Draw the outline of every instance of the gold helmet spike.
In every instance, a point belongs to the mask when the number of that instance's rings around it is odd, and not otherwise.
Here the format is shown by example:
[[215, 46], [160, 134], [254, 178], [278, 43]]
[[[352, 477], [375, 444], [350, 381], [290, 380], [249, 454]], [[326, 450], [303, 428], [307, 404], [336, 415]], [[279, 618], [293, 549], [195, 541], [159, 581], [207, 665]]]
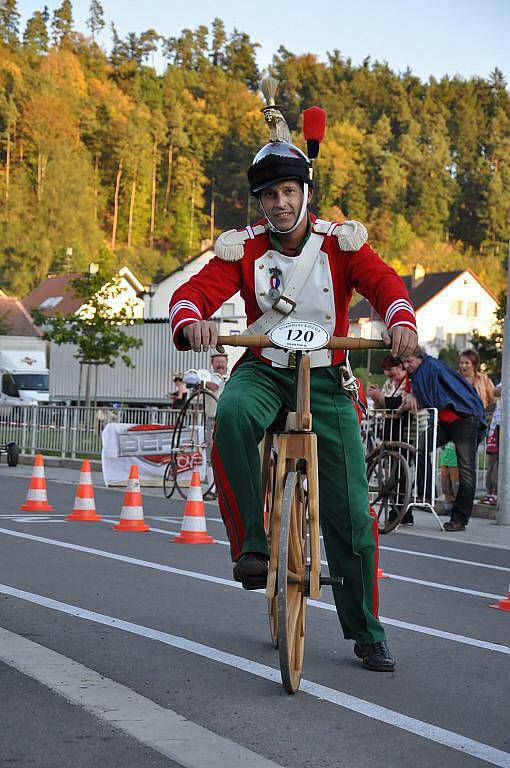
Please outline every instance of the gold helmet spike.
[[291, 135], [285, 119], [278, 105], [276, 104], [275, 99], [278, 89], [278, 82], [275, 78], [269, 77], [263, 80], [261, 84], [261, 90], [266, 101], [267, 106], [262, 109], [265, 119], [269, 126], [270, 132], [269, 142], [274, 142], [279, 141], [291, 143]]

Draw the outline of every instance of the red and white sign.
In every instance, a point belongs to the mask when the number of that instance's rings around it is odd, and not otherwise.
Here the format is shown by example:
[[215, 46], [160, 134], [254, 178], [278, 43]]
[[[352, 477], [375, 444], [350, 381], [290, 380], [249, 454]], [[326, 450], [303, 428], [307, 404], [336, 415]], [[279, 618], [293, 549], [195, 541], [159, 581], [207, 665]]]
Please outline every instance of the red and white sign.
[[[102, 433], [102, 468], [105, 485], [126, 485], [130, 467], [133, 463], [138, 466], [140, 480], [143, 485], [161, 486], [166, 466], [170, 459], [173, 434], [173, 428], [160, 425], [138, 425], [113, 423], [106, 425]], [[176, 454], [177, 469], [183, 480], [190, 479], [192, 471], [198, 469], [204, 479], [206, 470], [206, 453], [203, 447], [191, 447], [188, 449], [184, 448]], [[192, 435], [190, 430], [182, 430], [180, 444], [189, 442], [193, 446], [200, 446], [203, 442], [203, 427], [195, 427]]]

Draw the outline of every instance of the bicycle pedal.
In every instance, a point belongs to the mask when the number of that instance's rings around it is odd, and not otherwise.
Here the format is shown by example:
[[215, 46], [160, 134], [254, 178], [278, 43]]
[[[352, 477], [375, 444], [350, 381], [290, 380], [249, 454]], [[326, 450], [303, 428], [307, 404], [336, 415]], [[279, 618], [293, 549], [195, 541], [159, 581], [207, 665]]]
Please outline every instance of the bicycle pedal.
[[343, 585], [344, 581], [344, 577], [338, 576], [337, 577], [331, 576], [324, 576], [320, 575], [320, 586], [331, 585], [329, 586], [338, 585]]
[[267, 577], [250, 577], [242, 579], [242, 583], [243, 589], [248, 590], [252, 590], [265, 589], [267, 584]]

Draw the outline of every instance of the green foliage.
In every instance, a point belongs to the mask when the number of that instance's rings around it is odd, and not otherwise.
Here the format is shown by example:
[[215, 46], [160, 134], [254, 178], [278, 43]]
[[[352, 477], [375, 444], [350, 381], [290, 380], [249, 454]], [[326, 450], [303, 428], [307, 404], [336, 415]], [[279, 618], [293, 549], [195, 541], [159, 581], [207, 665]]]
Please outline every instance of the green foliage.
[[35, 11], [33, 15], [28, 19], [23, 38], [23, 43], [24, 47], [28, 52], [38, 54], [48, 49], [49, 39], [48, 31], [46, 21], [43, 14], [39, 11]]
[[62, 0], [61, 6], [56, 9], [53, 14], [52, 25], [52, 29], [53, 39], [56, 45], [62, 45], [69, 41], [72, 32], [73, 24], [72, 5], [70, 0]]
[[[82, 270], [107, 244], [113, 268], [124, 260], [147, 282], [197, 252], [210, 233], [243, 226], [260, 215], [248, 194], [246, 172], [257, 149], [267, 141], [267, 130], [260, 113], [258, 45], [245, 31], [227, 30], [221, 18], [163, 39], [155, 29], [121, 37], [112, 24], [112, 48], [109, 56], [93, 40], [105, 25], [101, 0], [89, 0], [88, 37], [75, 30], [71, 0], [60, 0], [50, 19], [46, 9], [32, 13], [19, 43], [17, 0], [0, 0], [0, 286], [23, 296], [51, 270]], [[505, 285], [501, 261], [510, 229], [510, 96], [502, 73], [496, 69], [488, 79], [448, 77], [423, 83], [409, 71], [397, 75], [386, 65], [366, 59], [359, 67], [335, 50], [323, 62], [311, 53], [297, 55], [281, 46], [269, 69], [280, 81], [279, 101], [283, 106], [296, 143], [305, 146], [299, 136], [302, 110], [318, 103], [328, 112], [328, 127], [316, 168], [315, 210], [326, 218], [358, 218], [367, 224], [373, 246], [396, 268], [406, 273], [419, 261], [428, 271], [445, 271], [470, 266], [494, 292]], [[161, 75], [152, 68], [152, 56], [159, 49], [169, 63]]]
[[492, 374], [501, 374], [503, 339], [504, 323], [506, 310], [507, 296], [503, 291], [499, 298], [499, 305], [496, 311], [495, 323], [492, 331], [488, 336], [484, 336], [475, 331], [471, 340], [472, 347], [478, 352], [480, 358], [480, 366], [482, 370]]
[[16, 46], [18, 41], [18, 31], [20, 14], [17, 10], [17, 0], [0, 0], [0, 39], [7, 45], [12, 46]]
[[458, 348], [454, 345], [447, 345], [439, 350], [438, 358], [442, 360], [452, 367], [454, 370], [458, 370], [459, 356], [459, 352]]
[[87, 25], [90, 30], [93, 39], [95, 38], [96, 34], [102, 30], [105, 26], [104, 15], [104, 11], [102, 6], [98, 0], [91, 0], [89, 9], [90, 15], [87, 21]]

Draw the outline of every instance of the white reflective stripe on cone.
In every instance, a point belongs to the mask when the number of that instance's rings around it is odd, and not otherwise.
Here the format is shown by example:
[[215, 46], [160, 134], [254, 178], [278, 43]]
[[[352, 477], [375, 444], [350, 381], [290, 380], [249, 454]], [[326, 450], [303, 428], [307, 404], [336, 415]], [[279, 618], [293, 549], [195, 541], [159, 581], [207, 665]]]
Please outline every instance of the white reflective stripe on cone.
[[47, 501], [47, 494], [46, 489], [29, 489], [27, 497], [27, 501]]
[[183, 521], [182, 531], [195, 531], [193, 532], [202, 531], [206, 531], [205, 521], [203, 517], [192, 517], [186, 516]]
[[74, 509], [81, 510], [95, 510], [95, 506], [94, 499], [90, 498], [84, 498], [76, 497], [74, 504]]
[[44, 470], [44, 466], [34, 466], [33, 470], [32, 477], [43, 478], [45, 477]]
[[79, 484], [82, 485], [92, 485], [92, 483], [91, 472], [82, 472], [80, 476], [80, 479]]
[[188, 491], [187, 498], [188, 501], [194, 501], [194, 502], [203, 500], [201, 486], [190, 486]]
[[121, 513], [120, 519], [126, 519], [133, 520], [138, 519], [143, 520], [143, 509], [140, 505], [135, 507], [128, 507], [130, 508], [123, 507]]

